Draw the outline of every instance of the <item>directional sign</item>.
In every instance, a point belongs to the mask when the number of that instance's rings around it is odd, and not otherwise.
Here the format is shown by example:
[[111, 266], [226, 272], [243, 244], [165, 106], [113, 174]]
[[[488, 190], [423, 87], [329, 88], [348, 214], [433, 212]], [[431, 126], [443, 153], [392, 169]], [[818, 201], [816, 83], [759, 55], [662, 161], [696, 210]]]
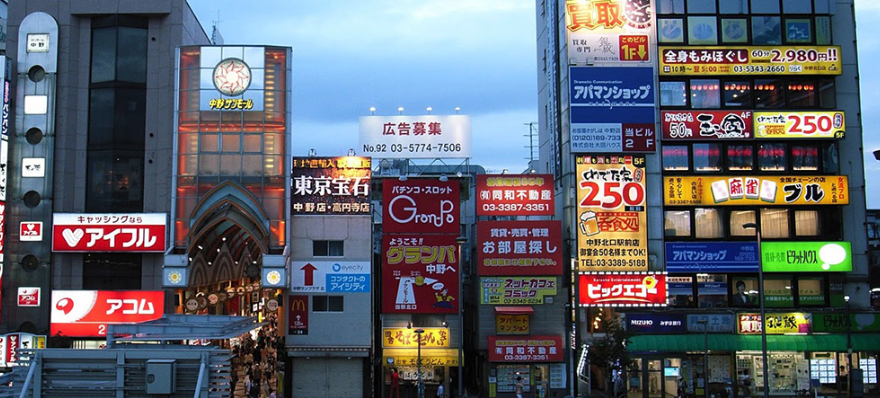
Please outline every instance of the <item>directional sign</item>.
[[290, 291], [294, 293], [323, 293], [327, 292], [346, 293], [365, 293], [370, 292], [370, 267], [369, 260], [361, 261], [295, 261], [291, 263], [291, 268], [292, 277]]

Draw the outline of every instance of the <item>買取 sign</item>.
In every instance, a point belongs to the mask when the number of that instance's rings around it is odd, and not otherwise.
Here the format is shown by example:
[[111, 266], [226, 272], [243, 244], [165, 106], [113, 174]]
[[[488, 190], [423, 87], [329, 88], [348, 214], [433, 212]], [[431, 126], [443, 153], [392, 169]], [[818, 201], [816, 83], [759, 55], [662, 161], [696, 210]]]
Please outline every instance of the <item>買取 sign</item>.
[[763, 242], [761, 246], [763, 272], [852, 272], [851, 242], [807, 242], [787, 241], [785, 242]]

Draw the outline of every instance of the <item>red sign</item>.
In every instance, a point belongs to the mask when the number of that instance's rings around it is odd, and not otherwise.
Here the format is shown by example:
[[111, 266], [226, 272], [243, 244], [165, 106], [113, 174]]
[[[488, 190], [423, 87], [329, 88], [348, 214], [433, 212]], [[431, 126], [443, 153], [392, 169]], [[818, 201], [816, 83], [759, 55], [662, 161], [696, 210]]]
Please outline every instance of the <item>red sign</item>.
[[477, 249], [478, 271], [479, 275], [562, 275], [562, 242], [561, 221], [482, 221], [477, 223]]
[[42, 227], [44, 223], [40, 222], [26, 221], [20, 223], [19, 240], [22, 241], [42, 241], [43, 237]]
[[512, 337], [488, 336], [488, 353], [490, 362], [560, 362], [564, 360], [563, 353], [562, 337], [558, 336], [534, 336]]
[[620, 58], [621, 61], [649, 61], [649, 50], [648, 35], [621, 35], [619, 38]]
[[529, 175], [476, 175], [476, 182], [477, 193], [476, 202], [478, 216], [537, 215], [554, 215], [554, 184], [553, 176], [549, 174], [531, 174]]
[[143, 322], [161, 318], [164, 312], [164, 291], [91, 291], [53, 290], [52, 295], [52, 302], [50, 308], [51, 330], [52, 336], [60, 333], [65, 336], [74, 337], [102, 337], [107, 335], [107, 324], [126, 324]]
[[113, 214], [67, 214], [55, 213], [53, 217], [53, 229], [52, 252], [164, 252], [166, 247], [166, 215], [161, 213]]
[[662, 111], [661, 115], [664, 140], [704, 140], [727, 139], [749, 139], [754, 138], [753, 121], [752, 111]]
[[383, 235], [383, 313], [457, 313], [459, 302], [458, 278], [460, 277], [456, 235], [411, 235]]
[[590, 306], [643, 307], [648, 306], [666, 306], [667, 300], [667, 286], [665, 273], [636, 272], [628, 273], [598, 272], [600, 273], [583, 273], [578, 275], [579, 291], [578, 304], [583, 307]]
[[6, 352], [4, 353], [6, 362], [9, 363], [17, 361], [17, 354], [16, 350], [19, 348], [21, 336], [18, 334], [8, 334], [7, 337]]
[[41, 288], [35, 287], [19, 287], [17, 299], [19, 307], [40, 307], [40, 296]]
[[309, 295], [290, 295], [289, 299], [288, 334], [293, 335], [308, 335], [308, 329], [309, 323], [308, 319], [309, 311]]
[[[4, 262], [5, 244], [5, 215], [6, 205], [5, 201], [0, 201], [0, 262]], [[0, 272], [0, 277], [2, 277], [2, 272]]]
[[458, 235], [460, 231], [459, 183], [457, 181], [421, 180], [412, 180], [402, 181], [394, 179], [386, 179], [383, 183], [383, 232], [388, 233], [445, 233]]

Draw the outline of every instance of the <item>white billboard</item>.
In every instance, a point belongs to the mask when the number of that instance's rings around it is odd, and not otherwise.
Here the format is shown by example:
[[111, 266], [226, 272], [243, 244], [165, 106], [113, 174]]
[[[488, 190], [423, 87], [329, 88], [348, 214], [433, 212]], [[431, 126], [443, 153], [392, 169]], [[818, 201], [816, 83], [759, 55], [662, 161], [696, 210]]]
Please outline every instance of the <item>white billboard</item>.
[[369, 261], [292, 261], [290, 269], [291, 275], [291, 284], [290, 289], [291, 293], [370, 293], [371, 266]]
[[438, 116], [430, 115], [422, 116], [366, 116], [360, 118], [359, 148], [363, 155], [375, 158], [399, 159], [426, 158], [430, 159], [443, 158], [471, 158], [471, 121], [469, 116], [459, 115]]

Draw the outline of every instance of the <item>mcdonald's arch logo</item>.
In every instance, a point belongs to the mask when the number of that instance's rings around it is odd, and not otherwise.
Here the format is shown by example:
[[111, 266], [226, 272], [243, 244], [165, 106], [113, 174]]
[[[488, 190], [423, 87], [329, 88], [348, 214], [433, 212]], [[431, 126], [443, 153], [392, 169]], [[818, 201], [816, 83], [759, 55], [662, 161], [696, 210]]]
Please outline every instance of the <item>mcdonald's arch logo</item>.
[[305, 295], [291, 295], [289, 298], [289, 313], [288, 320], [289, 324], [288, 330], [288, 334], [293, 335], [308, 335], [309, 296]]

